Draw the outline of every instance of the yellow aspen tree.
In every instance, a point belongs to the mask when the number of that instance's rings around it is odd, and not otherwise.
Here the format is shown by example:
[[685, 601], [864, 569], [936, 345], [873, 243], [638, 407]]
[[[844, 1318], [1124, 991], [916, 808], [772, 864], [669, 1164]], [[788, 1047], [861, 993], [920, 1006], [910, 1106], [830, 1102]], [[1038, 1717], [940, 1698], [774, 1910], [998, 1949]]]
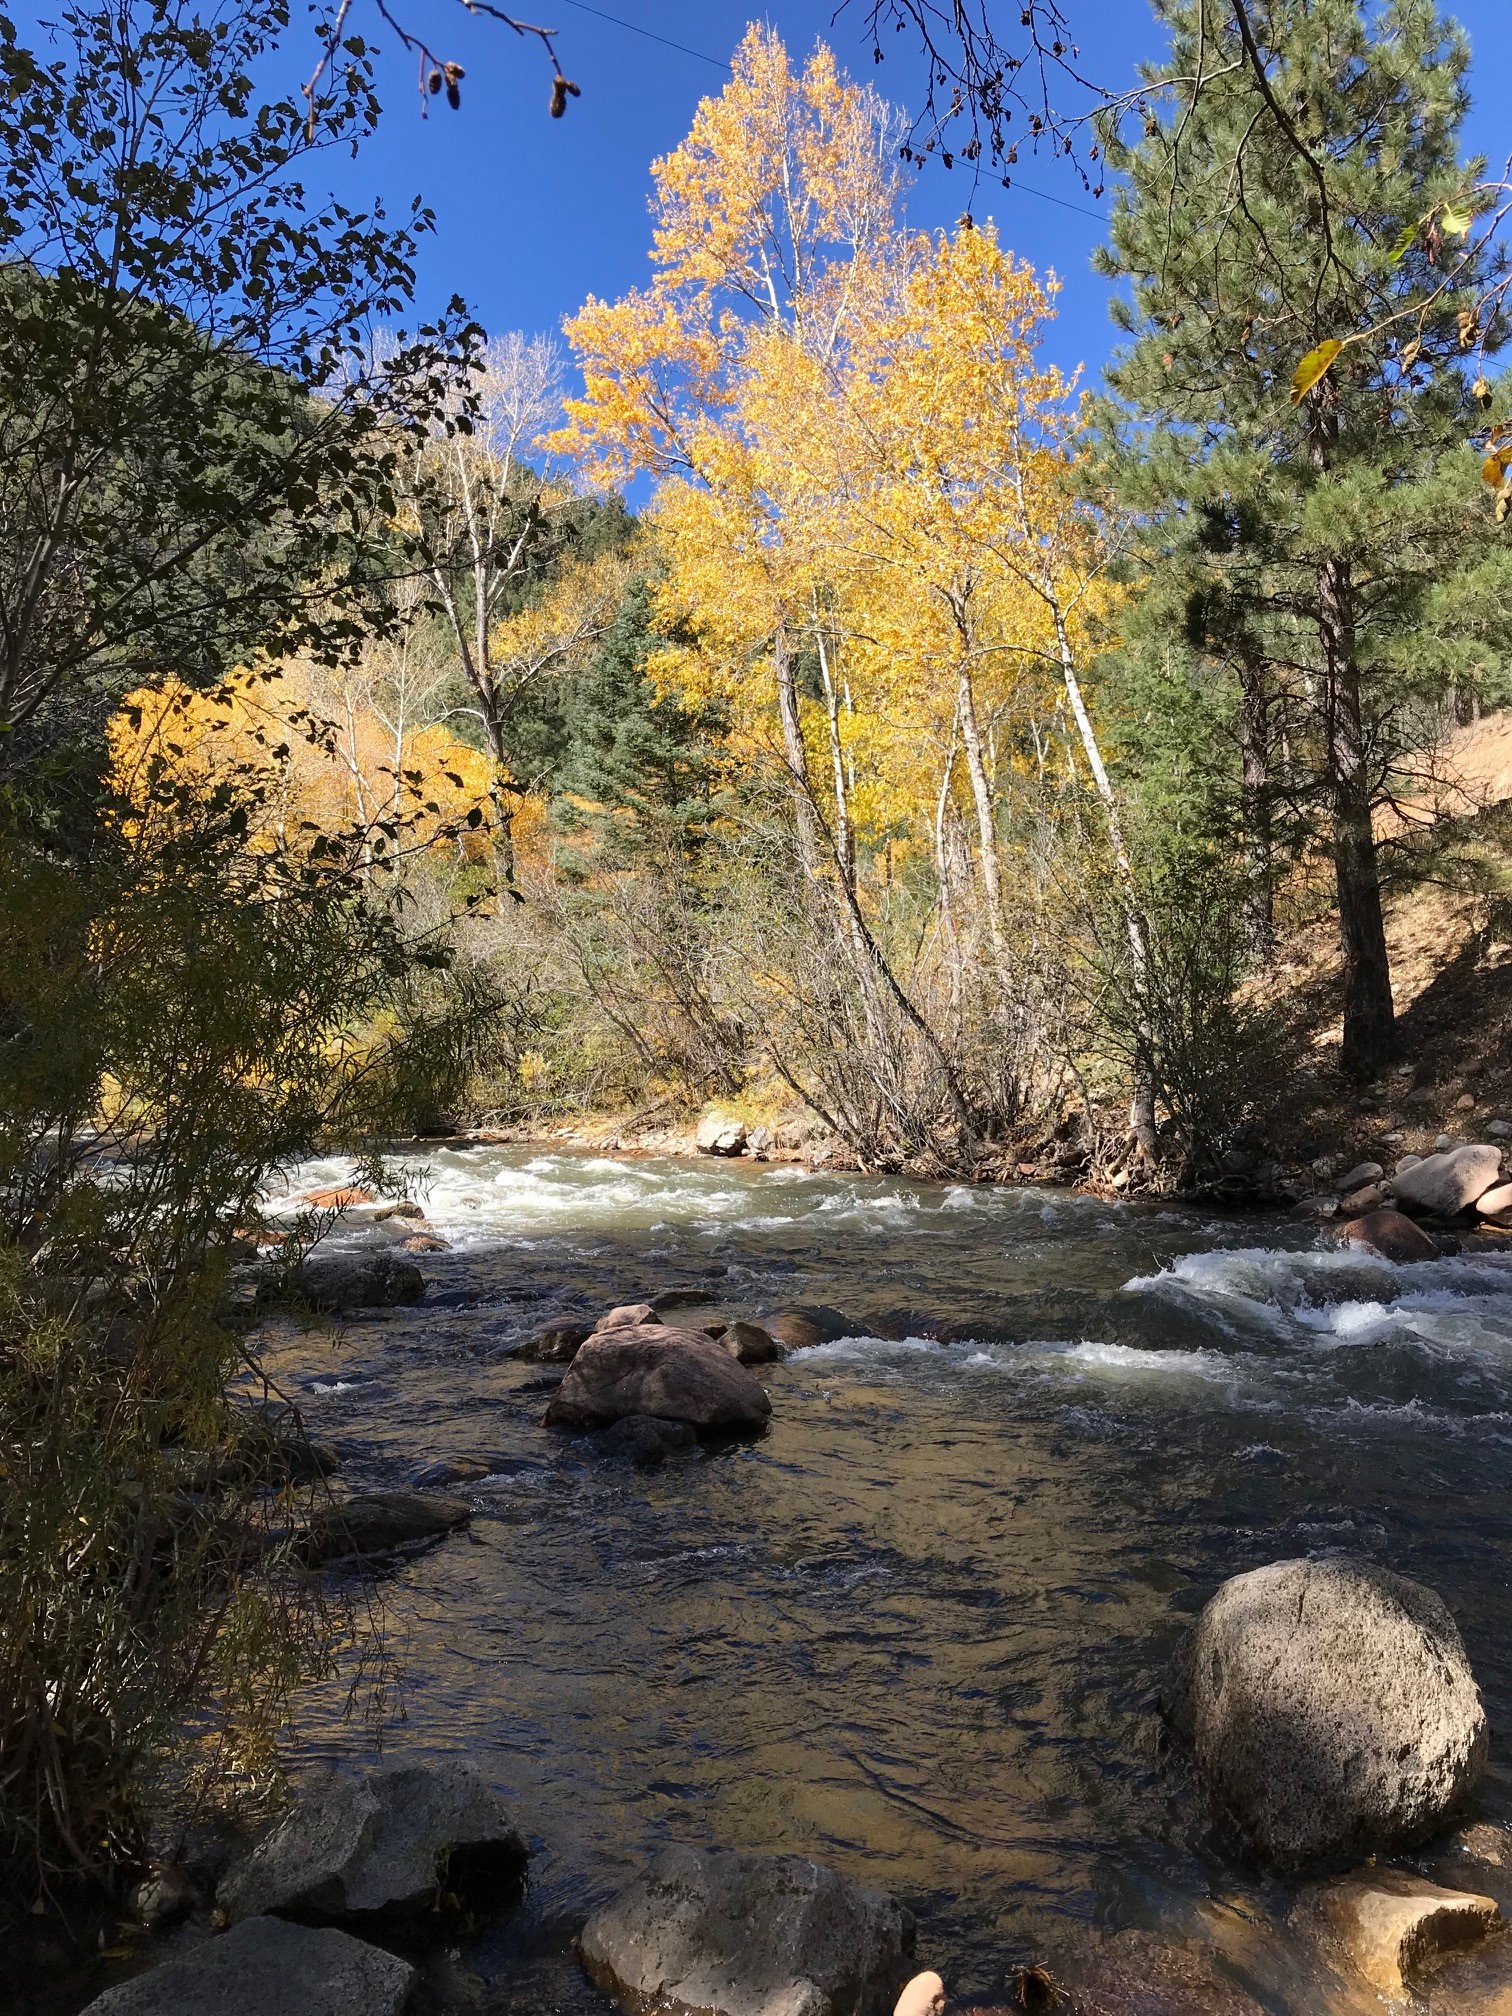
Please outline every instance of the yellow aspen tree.
[[740, 407], [750, 345], [763, 331], [777, 331], [798, 355], [826, 358], [842, 347], [875, 262], [893, 232], [898, 192], [893, 116], [874, 93], [845, 78], [823, 44], [797, 73], [778, 35], [753, 24], [735, 54], [731, 82], [719, 96], [702, 101], [683, 145], [654, 164], [652, 284], [612, 304], [593, 300], [565, 326], [584, 373], [585, 396], [566, 402], [570, 422], [557, 441], [616, 481], [647, 471], [659, 480], [656, 515], [669, 562], [667, 603], [680, 612], [708, 606], [702, 576], [720, 552], [725, 618], [738, 609], [748, 625], [741, 654], [725, 620], [719, 656], [726, 665], [766, 663], [782, 761], [792, 782], [799, 843], [807, 870], [818, 874], [819, 840], [795, 664], [795, 642], [813, 618], [813, 585], [789, 537], [793, 519], [771, 487], [774, 471], [752, 441]]

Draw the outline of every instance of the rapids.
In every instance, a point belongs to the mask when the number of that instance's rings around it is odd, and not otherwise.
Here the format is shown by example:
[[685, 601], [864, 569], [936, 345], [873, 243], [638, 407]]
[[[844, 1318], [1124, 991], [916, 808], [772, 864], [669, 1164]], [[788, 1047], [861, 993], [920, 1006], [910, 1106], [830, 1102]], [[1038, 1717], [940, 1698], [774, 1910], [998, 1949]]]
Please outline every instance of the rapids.
[[[1290, 1897], [1251, 1871], [1162, 1746], [1157, 1691], [1176, 1636], [1224, 1576], [1307, 1550], [1358, 1549], [1436, 1587], [1457, 1615], [1496, 1732], [1512, 1712], [1512, 1638], [1506, 1603], [1512, 1484], [1512, 1255], [1394, 1267], [1335, 1250], [1297, 1219], [1240, 1220], [1028, 1190], [944, 1187], [731, 1163], [631, 1161], [478, 1146], [421, 1155], [416, 1195], [455, 1250], [421, 1258], [431, 1288], [420, 1306], [267, 1338], [270, 1363], [318, 1436], [342, 1448], [347, 1487], [400, 1483], [429, 1458], [483, 1459], [471, 1531], [394, 1566], [384, 1590], [404, 1674], [404, 1719], [386, 1733], [387, 1755], [464, 1754], [506, 1793], [539, 1847], [526, 1906], [466, 1954], [510, 2010], [606, 2010], [576, 1972], [569, 1939], [588, 1911], [668, 1840], [809, 1853], [899, 1894], [920, 1919], [919, 1965], [939, 1966], [954, 1990], [993, 1990], [1029, 1952], [1074, 1937], [1080, 1923], [1165, 1929], [1218, 1941], [1273, 2009], [1303, 2013], [1313, 2000], [1276, 1933]], [[672, 1286], [705, 1286], [720, 1312], [756, 1315], [793, 1301], [830, 1301], [855, 1318], [857, 1335], [765, 1369], [774, 1415], [764, 1439], [638, 1473], [539, 1425], [546, 1368], [511, 1361], [511, 1347], [536, 1328]], [[299, 1760], [361, 1755], [369, 1739], [332, 1686], [302, 1704]], [[900, 1308], [968, 1323], [971, 1342], [879, 1341], [867, 1326]], [[1512, 1819], [1508, 1756], [1496, 1742], [1481, 1814]], [[290, 1193], [345, 1177], [348, 1165], [321, 1161], [290, 1172]]]

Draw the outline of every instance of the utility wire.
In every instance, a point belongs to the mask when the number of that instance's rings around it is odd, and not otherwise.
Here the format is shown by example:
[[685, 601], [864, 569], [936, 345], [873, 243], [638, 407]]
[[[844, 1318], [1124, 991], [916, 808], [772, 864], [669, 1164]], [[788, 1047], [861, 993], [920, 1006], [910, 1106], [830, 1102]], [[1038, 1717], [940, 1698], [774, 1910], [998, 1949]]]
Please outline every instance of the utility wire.
[[[633, 22], [589, 4], [587, 0], [566, 0], [566, 4], [665, 46], [722, 69], [729, 70], [733, 67], [729, 62], [670, 39]], [[1009, 191], [1018, 191], [1073, 211], [1101, 223], [1106, 221], [1102, 214], [1014, 179]]]
[[671, 40], [640, 25], [588, 4], [586, 0], [566, 0], [569, 5], [668, 47], [725, 70], [733, 68], [729, 62]]

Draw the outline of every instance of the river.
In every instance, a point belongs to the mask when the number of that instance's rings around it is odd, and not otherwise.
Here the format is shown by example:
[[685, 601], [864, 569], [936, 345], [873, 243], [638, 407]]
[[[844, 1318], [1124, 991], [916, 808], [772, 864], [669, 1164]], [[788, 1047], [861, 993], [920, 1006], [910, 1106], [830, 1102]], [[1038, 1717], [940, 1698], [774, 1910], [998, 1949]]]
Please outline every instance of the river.
[[[1162, 1747], [1158, 1691], [1176, 1637], [1223, 1577], [1280, 1557], [1333, 1548], [1362, 1552], [1431, 1584], [1457, 1616], [1496, 1731], [1512, 1711], [1512, 1640], [1506, 1602], [1512, 1505], [1512, 1256], [1450, 1259], [1402, 1270], [1337, 1250], [1297, 1218], [1238, 1219], [1033, 1190], [949, 1187], [731, 1163], [635, 1161], [477, 1145], [421, 1155], [417, 1195], [453, 1251], [426, 1256], [423, 1304], [268, 1339], [270, 1361], [320, 1437], [340, 1446], [348, 1487], [401, 1483], [429, 1458], [481, 1458], [471, 1529], [395, 1566], [383, 1585], [404, 1672], [404, 1720], [387, 1730], [388, 1756], [463, 1755], [505, 1792], [538, 1848], [525, 1907], [466, 1953], [506, 2010], [591, 2012], [609, 2008], [577, 1975], [569, 1940], [588, 1912], [667, 1841], [804, 1852], [897, 1893], [920, 1919], [920, 1964], [939, 1966], [953, 1990], [994, 1990], [1029, 1953], [1075, 1937], [1079, 1924], [1159, 1929], [1216, 1940], [1277, 2009], [1307, 2010], [1306, 1984], [1287, 1980], [1286, 1891], [1255, 1876]], [[540, 1424], [547, 1371], [509, 1355], [537, 1327], [671, 1287], [702, 1287], [727, 1316], [824, 1301], [854, 1317], [857, 1335], [763, 1369], [774, 1407], [763, 1439], [639, 1472]], [[302, 1703], [298, 1764], [365, 1753], [332, 1688]], [[967, 1323], [971, 1342], [882, 1341], [866, 1332], [901, 1309]], [[1480, 1812], [1512, 1818], [1508, 1760], [1497, 1742]], [[348, 1165], [322, 1161], [294, 1171], [291, 1189], [341, 1179]]]

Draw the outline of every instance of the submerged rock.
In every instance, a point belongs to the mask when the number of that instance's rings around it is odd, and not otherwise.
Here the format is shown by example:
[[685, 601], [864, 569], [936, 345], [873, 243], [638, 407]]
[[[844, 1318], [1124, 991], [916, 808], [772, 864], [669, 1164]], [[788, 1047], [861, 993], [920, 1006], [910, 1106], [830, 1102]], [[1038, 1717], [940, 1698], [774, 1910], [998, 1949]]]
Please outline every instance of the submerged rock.
[[594, 1332], [594, 1326], [587, 1323], [572, 1322], [550, 1326], [537, 1333], [518, 1348], [513, 1355], [521, 1361], [554, 1364], [569, 1364], [580, 1347]]
[[1344, 1241], [1394, 1263], [1403, 1264], [1438, 1258], [1440, 1250], [1436, 1241], [1413, 1221], [1393, 1208], [1374, 1209], [1352, 1219], [1341, 1234]]
[[322, 1919], [433, 1909], [443, 1891], [479, 1904], [514, 1902], [529, 1852], [500, 1797], [471, 1769], [457, 1762], [383, 1767], [358, 1777], [330, 1771], [306, 1785], [287, 1814], [219, 1887], [218, 1903], [234, 1921], [270, 1912]]
[[1263, 2016], [1259, 2004], [1229, 1976], [1220, 1971], [1214, 1956], [1203, 1948], [1183, 1946], [1134, 1929], [1101, 1940], [1091, 1937], [1051, 1969], [1062, 1995], [1056, 2006], [1067, 2009], [1071, 2016]]
[[750, 1855], [676, 1847], [661, 1853], [648, 1871], [591, 1919], [581, 1935], [579, 1950], [594, 1982], [635, 2012], [654, 2007], [674, 2016], [883, 2016], [892, 2008], [915, 1933], [910, 1915], [887, 1893], [849, 1883], [825, 1866], [800, 1856]]
[[402, 1546], [437, 1537], [469, 1521], [472, 1509], [466, 1501], [429, 1491], [391, 1490], [361, 1495], [320, 1508], [296, 1539], [295, 1551], [308, 1567], [348, 1557], [381, 1554]]
[[1331, 1931], [1355, 1968], [1386, 1996], [1401, 1997], [1409, 1987], [1419, 1987], [1446, 1958], [1472, 1947], [1501, 1925], [1501, 1915], [1495, 1899], [1475, 1893], [1447, 1890], [1405, 1871], [1372, 1868], [1321, 1886], [1299, 1899], [1295, 1916], [1302, 1925], [1321, 1922]]
[[843, 1337], [869, 1334], [866, 1324], [858, 1324], [841, 1312], [826, 1305], [795, 1305], [763, 1318], [764, 1327], [787, 1348], [797, 1350], [835, 1341]]
[[294, 1281], [300, 1295], [314, 1310], [331, 1311], [346, 1308], [370, 1308], [411, 1304], [424, 1294], [425, 1279], [414, 1263], [385, 1250], [311, 1255], [299, 1268]]
[[1443, 1823], [1484, 1771], [1488, 1742], [1486, 1718], [1454, 1619], [1435, 1592], [1366, 1560], [1328, 1558], [1280, 1561], [1231, 1579], [1211, 1599], [1180, 1647], [1173, 1676], [1172, 1719], [1208, 1782], [1268, 1864], [1281, 1868], [1393, 1849], [1422, 1838]]
[[1453, 1217], [1473, 1206], [1478, 1198], [1500, 1181], [1501, 1150], [1492, 1144], [1462, 1146], [1429, 1156], [1393, 1176], [1391, 1188], [1398, 1203], [1406, 1209], [1443, 1217]]
[[83, 2016], [401, 2016], [417, 1978], [409, 1963], [336, 1929], [312, 1929], [273, 1918], [250, 1917], [222, 1937], [195, 1947], [106, 1992], [89, 2004]]
[[624, 1417], [597, 1437], [597, 1446], [606, 1453], [624, 1455], [636, 1469], [648, 1470], [660, 1467], [670, 1455], [685, 1452], [697, 1446], [697, 1433], [686, 1422], [636, 1414]]
[[480, 1458], [463, 1456], [452, 1458], [439, 1458], [421, 1466], [411, 1474], [410, 1484], [418, 1490], [440, 1489], [451, 1484], [475, 1482], [491, 1474], [495, 1466]]
[[659, 1325], [631, 1327], [594, 1334], [578, 1351], [545, 1414], [546, 1425], [582, 1429], [603, 1428], [633, 1414], [685, 1422], [700, 1430], [749, 1430], [763, 1427], [771, 1412], [770, 1400], [758, 1381], [717, 1343], [701, 1333]]

